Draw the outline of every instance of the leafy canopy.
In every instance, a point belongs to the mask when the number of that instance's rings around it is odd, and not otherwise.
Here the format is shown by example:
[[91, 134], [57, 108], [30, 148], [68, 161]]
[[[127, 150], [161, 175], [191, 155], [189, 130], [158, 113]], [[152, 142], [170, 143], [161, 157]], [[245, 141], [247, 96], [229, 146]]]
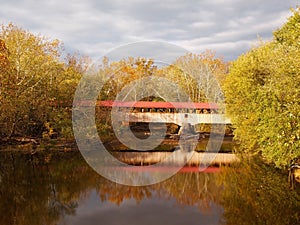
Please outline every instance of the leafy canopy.
[[235, 128], [234, 132], [236, 139], [240, 141], [241, 145], [241, 151], [253, 154], [260, 154], [269, 162], [275, 163], [276, 167], [282, 167], [287, 165], [294, 159], [300, 157], [300, 105], [299, 101], [300, 93], [300, 20], [300, 7], [293, 10], [293, 16], [291, 16], [286, 24], [275, 32], [273, 41], [263, 44], [240, 56], [236, 61], [232, 63], [229, 74], [226, 79], [225, 86], [225, 91], [228, 113], [231, 118]]

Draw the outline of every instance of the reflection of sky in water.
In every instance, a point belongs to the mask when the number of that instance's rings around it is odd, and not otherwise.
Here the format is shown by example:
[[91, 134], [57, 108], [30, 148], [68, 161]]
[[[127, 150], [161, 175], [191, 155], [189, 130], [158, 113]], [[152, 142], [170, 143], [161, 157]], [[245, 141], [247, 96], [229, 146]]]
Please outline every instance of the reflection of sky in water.
[[157, 225], [162, 224], [166, 225], [189, 224], [207, 224], [212, 225], [220, 223], [221, 216], [223, 211], [221, 207], [212, 203], [210, 210], [206, 212], [202, 212], [196, 207], [179, 205], [173, 198], [167, 199], [162, 199], [154, 194], [151, 198], [142, 200], [139, 204], [133, 199], [125, 200], [118, 206], [115, 204], [108, 201], [101, 202], [97, 193], [93, 189], [90, 193], [88, 197], [80, 200], [75, 216], [67, 216], [62, 220], [60, 224], [85, 225], [94, 225], [102, 224], [106, 225], [115, 224], [120, 225], [125, 224], [136, 225], [134, 224], [143, 225], [153, 224]]

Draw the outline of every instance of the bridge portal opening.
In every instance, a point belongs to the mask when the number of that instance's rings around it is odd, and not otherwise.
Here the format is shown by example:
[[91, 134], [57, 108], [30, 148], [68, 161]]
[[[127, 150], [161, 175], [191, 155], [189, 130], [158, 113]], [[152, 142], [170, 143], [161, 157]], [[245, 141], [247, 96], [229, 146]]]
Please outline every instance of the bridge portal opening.
[[167, 128], [165, 137], [167, 137], [171, 135], [178, 134], [179, 130], [180, 130], [180, 126], [176, 124], [172, 123], [157, 123], [139, 122], [130, 122], [129, 125], [130, 129], [136, 137], [143, 139], [144, 139], [151, 135], [154, 135], [160, 131], [164, 129], [165, 126]]

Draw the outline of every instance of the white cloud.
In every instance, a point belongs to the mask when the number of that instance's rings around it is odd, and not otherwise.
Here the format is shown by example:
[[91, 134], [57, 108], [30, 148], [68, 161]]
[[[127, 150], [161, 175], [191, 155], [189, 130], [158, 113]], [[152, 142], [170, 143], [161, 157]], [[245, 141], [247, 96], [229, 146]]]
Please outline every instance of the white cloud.
[[259, 34], [264, 40], [272, 37], [272, 31], [282, 25], [288, 16], [290, 7], [295, 7], [294, 0], [274, 0], [258, 1], [230, 0], [225, 1], [219, 0], [164, 1], [158, 0], [139, 1], [135, 0], [126, 1], [116, 0], [91, 0], [83, 1], [79, 0], [73, 1], [59, 0], [39, 1], [27, 0], [23, 1], [15, 0], [8, 1], [0, 0], [0, 18], [4, 24], [12, 22], [21, 27], [35, 33], [61, 39], [69, 49], [74, 49], [89, 54], [93, 57], [97, 57], [103, 54], [111, 48], [133, 41], [149, 40], [161, 40], [173, 43], [182, 44], [189, 49], [197, 52], [206, 48], [211, 48], [229, 60], [233, 59], [250, 48], [252, 43], [256, 41]]

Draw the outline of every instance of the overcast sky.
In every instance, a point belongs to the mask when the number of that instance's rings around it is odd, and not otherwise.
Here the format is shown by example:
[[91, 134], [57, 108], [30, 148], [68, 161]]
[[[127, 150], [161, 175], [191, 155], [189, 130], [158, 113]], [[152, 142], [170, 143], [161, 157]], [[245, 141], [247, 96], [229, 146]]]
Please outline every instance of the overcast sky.
[[259, 36], [264, 40], [271, 39], [273, 31], [281, 26], [291, 14], [289, 9], [296, 6], [297, 0], [253, 0], [249, 1], [243, 0], [176, 0], [172, 1], [162, 0], [80, 0], [73, 1], [69, 0], [49, 0], [45, 1], [33, 0], [0, 0], [0, 13], [1, 23], [6, 24], [10, 22], [36, 34], [40, 34], [63, 41], [68, 51], [76, 51], [94, 58], [98, 58], [112, 49], [118, 46], [132, 42], [148, 40], [162, 41], [178, 45], [194, 53], [199, 53], [207, 49], [216, 51], [217, 55], [221, 55], [227, 60], [233, 60], [256, 44]]

